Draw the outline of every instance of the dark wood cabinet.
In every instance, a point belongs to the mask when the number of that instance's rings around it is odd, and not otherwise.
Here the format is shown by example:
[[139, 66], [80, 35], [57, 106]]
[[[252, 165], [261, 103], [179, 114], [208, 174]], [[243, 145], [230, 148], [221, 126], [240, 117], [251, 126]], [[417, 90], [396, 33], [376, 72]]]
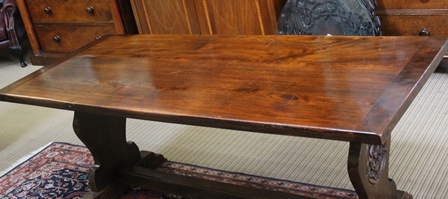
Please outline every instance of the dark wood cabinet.
[[377, 4], [376, 14], [381, 17], [382, 28], [384, 35], [399, 36], [417, 36], [421, 35], [423, 36], [427, 35], [438, 36], [448, 36], [448, 0], [377, 0], [378, 6]]
[[162, 0], [131, 0], [131, 2], [139, 33], [144, 34], [213, 34], [236, 35], [268, 35], [277, 34], [277, 21], [281, 10], [286, 0]]
[[[121, 0], [17, 0], [18, 4], [26, 29], [33, 53], [31, 56], [31, 62], [36, 65], [46, 65], [75, 50], [105, 35], [112, 34], [125, 34], [132, 31], [136, 32], [135, 23], [133, 18], [122, 18], [127, 4], [129, 8], [127, 15], [132, 15], [129, 1]], [[134, 28], [129, 24], [134, 22]], [[123, 5], [125, 9], [120, 9]]]
[[[448, 0], [377, 0], [377, 5], [376, 14], [380, 17], [382, 25], [381, 26], [384, 36], [448, 36]], [[448, 52], [445, 57], [448, 58]]]

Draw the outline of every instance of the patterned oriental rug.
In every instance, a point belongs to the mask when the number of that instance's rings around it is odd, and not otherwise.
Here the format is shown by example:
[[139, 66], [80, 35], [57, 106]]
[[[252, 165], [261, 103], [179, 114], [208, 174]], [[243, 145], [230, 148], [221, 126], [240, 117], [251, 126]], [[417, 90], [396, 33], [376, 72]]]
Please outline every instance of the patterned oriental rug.
[[[30, 158], [0, 177], [0, 199], [13, 198], [59, 198], [72, 199], [81, 198], [86, 193], [90, 191], [87, 176], [88, 169], [93, 165], [93, 159], [88, 149], [83, 146], [79, 146], [66, 143], [58, 143], [56, 142], [49, 145]], [[187, 175], [205, 179], [245, 186], [255, 187], [260, 189], [275, 190], [309, 197], [330, 199], [337, 198], [358, 198], [355, 191], [313, 185], [276, 179], [267, 178], [240, 173], [230, 172], [174, 162], [168, 161], [157, 169], [163, 172], [172, 173], [179, 175]], [[126, 199], [136, 198], [143, 199], [163, 198], [167, 199], [174, 198], [182, 198], [184, 197], [166, 194], [134, 187], [128, 190], [121, 198]]]

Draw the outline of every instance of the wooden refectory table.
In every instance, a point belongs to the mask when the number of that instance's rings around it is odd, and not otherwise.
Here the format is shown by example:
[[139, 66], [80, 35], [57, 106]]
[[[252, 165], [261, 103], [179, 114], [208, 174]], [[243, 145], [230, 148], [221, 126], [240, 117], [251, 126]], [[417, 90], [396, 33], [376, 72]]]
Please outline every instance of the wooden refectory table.
[[394, 182], [388, 176], [388, 167], [392, 130], [442, 59], [447, 50], [447, 37], [361, 37], [313, 36], [241, 36], [177, 35], [133, 35], [129, 36], [110, 36], [85, 46], [59, 62], [45, 67], [0, 90], [0, 100], [74, 111], [74, 131], [92, 153], [96, 164], [89, 171], [89, 181], [93, 191], [89, 196], [108, 198], [118, 195], [129, 185], [138, 185], [160, 191], [192, 197], [226, 198], [230, 196], [238, 198], [301, 198], [288, 194], [237, 186], [157, 172], [153, 169], [166, 160], [163, 156], [149, 152], [141, 152], [135, 143], [127, 142], [125, 128], [126, 118], [132, 118], [273, 134], [345, 141], [350, 142], [348, 161], [348, 174], [360, 198], [412, 198], [410, 194], [397, 190]]

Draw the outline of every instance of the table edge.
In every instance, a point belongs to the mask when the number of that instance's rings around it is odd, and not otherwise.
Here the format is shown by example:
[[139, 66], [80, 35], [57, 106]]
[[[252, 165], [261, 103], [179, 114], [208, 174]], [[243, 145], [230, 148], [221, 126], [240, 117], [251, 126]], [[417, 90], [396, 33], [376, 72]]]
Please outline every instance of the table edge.
[[[226, 119], [188, 116], [158, 113], [154, 113], [144, 116], [137, 111], [121, 110], [111, 107], [94, 107], [86, 105], [78, 105], [63, 101], [36, 98], [7, 94], [8, 91], [25, 83], [34, 77], [47, 71], [56, 66], [60, 63], [72, 57], [90, 47], [100, 42], [100, 41], [93, 42], [79, 49], [57, 62], [42, 68], [7, 86], [0, 90], [0, 101], [18, 103], [73, 111], [88, 112], [103, 115], [112, 115], [130, 118], [172, 123], [229, 129], [281, 135], [298, 136], [303, 137], [365, 143], [370, 144], [383, 144], [390, 136], [391, 132], [399, 120], [442, 59], [448, 48], [448, 42], [447, 37], [428, 37], [428, 41], [439, 42], [445, 39], [445, 44], [438, 51], [425, 72], [423, 76], [425, 78], [418, 79], [418, 85], [412, 88], [412, 92], [401, 101], [405, 102], [397, 109], [397, 113], [383, 122], [388, 122], [385, 129], [371, 129], [372, 124], [367, 126], [362, 124], [358, 126], [353, 130], [322, 128], [307, 126], [299, 126], [280, 124]], [[379, 114], [373, 110], [382, 104], [378, 100], [363, 120], [364, 122]], [[412, 60], [416, 59], [415, 54], [409, 63], [404, 67], [412, 67]], [[390, 85], [386, 90], [379, 99], [391, 91]], [[416, 53], [422, 53], [427, 48], [421, 48]], [[392, 84], [399, 82], [394, 80]]]

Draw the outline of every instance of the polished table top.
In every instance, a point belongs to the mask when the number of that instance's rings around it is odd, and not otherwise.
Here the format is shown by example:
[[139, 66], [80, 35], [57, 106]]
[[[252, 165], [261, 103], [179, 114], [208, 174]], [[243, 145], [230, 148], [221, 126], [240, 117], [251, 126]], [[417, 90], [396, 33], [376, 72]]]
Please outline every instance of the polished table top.
[[111, 36], [89, 45], [73, 54], [71, 58], [54, 65], [48, 66], [1, 90], [0, 100], [76, 111], [143, 119], [287, 135], [321, 138], [382, 145], [402, 115], [441, 60], [447, 49], [446, 37], [347, 37], [325, 36], [243, 36], [135, 35], [130, 36]]

